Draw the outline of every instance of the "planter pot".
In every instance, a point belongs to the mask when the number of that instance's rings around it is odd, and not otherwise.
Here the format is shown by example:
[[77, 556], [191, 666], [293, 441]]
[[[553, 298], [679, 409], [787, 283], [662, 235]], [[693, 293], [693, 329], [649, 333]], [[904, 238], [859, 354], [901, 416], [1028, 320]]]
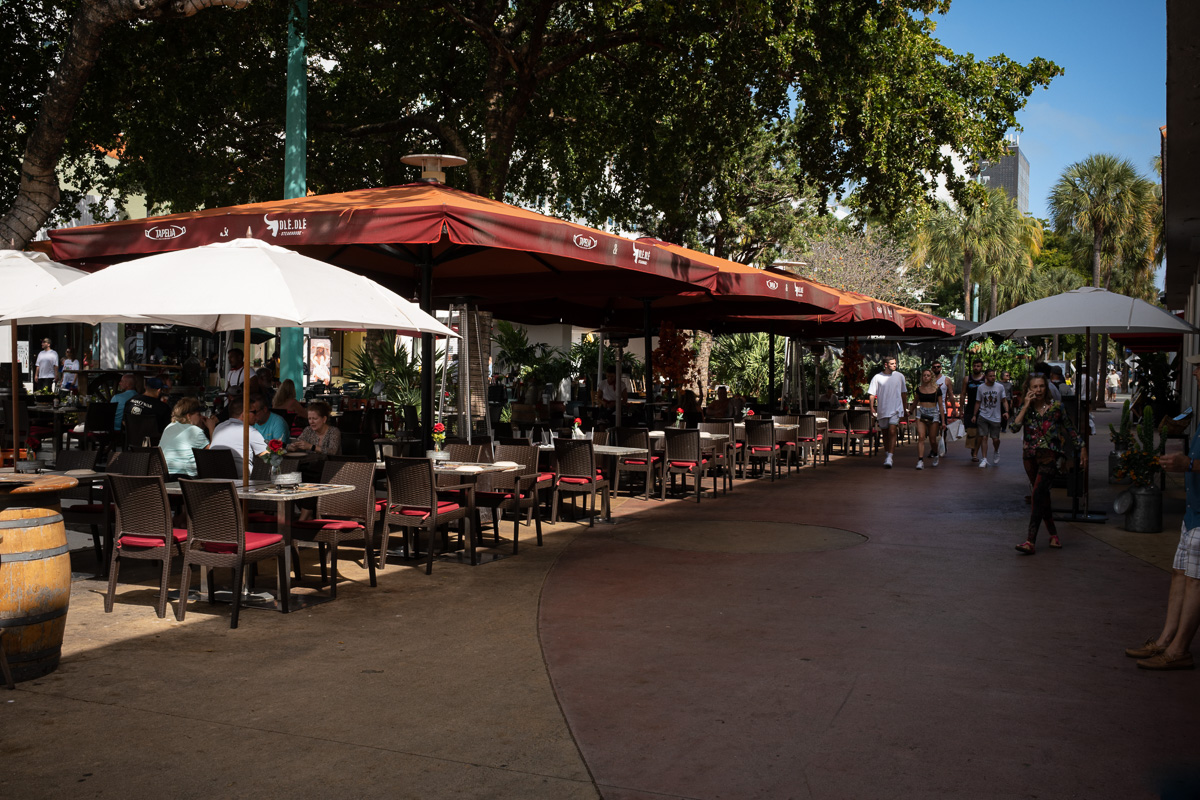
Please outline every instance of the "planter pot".
[[1132, 479], [1128, 476], [1121, 478], [1117, 478], [1116, 475], [1121, 452], [1113, 449], [1108, 456], [1108, 484], [1128, 485], [1132, 483]]
[[1133, 532], [1157, 533], [1162, 531], [1163, 521], [1163, 511], [1162, 492], [1159, 488], [1151, 486], [1135, 486], [1129, 490], [1133, 497], [1133, 505], [1126, 514], [1125, 530]]

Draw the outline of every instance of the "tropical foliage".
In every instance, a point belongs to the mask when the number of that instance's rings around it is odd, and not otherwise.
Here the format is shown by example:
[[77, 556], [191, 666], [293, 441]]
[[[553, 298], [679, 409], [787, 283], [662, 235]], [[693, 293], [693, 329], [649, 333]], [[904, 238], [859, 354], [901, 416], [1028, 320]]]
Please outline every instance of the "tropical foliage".
[[[715, 383], [728, 385], [732, 393], [766, 403], [770, 384], [770, 335], [763, 333], [740, 333], [714, 337], [710, 363], [710, 376]], [[775, 386], [781, 385], [785, 361], [785, 340], [781, 337], [775, 337]]]
[[[421, 369], [419, 355], [414, 352], [410, 354], [405, 345], [396, 343], [395, 339], [384, 338], [352, 355], [346, 374], [347, 378], [360, 384], [360, 397], [372, 397], [376, 394], [399, 405], [420, 406], [420, 383]], [[442, 351], [435, 356], [435, 364], [441, 361]]]
[[1158, 462], [1158, 457], [1164, 453], [1166, 441], [1165, 420], [1163, 430], [1159, 430], [1159, 442], [1155, 443], [1156, 428], [1152, 409], [1148, 406], [1143, 410], [1142, 418], [1128, 444], [1118, 457], [1116, 478], [1130, 477], [1135, 486], [1152, 486], [1162, 469]]

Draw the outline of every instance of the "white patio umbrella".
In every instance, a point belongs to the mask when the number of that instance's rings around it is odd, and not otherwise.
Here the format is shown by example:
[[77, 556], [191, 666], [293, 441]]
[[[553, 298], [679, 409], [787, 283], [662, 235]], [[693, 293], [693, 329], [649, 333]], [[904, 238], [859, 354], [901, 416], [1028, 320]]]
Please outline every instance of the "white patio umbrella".
[[[1198, 333], [1196, 328], [1164, 310], [1141, 300], [1094, 287], [1085, 287], [1021, 305], [980, 325], [969, 332], [967, 336], [1002, 335], [1010, 338], [1064, 334], [1084, 334], [1089, 342], [1092, 334], [1131, 333]], [[1095, 394], [1091, 374], [1099, 365], [1089, 364], [1084, 383], [1084, 396], [1090, 398]], [[1084, 521], [1094, 521], [1088, 511], [1089, 493], [1087, 463], [1084, 467]], [[1085, 446], [1090, 435], [1090, 425], [1081, 425]]]
[[[87, 275], [83, 271], [58, 263], [42, 253], [4, 250], [0, 252], [0, 286], [3, 290], [0, 294], [0, 315], [8, 315], [19, 306]], [[15, 464], [19, 453], [19, 418], [18, 401], [19, 369], [17, 343], [17, 332], [18, 318], [14, 317], [10, 320], [11, 333], [12, 401], [11, 405], [14, 452], [13, 456]]]
[[[33, 321], [66, 319], [92, 324], [107, 322], [155, 322], [186, 325], [214, 332], [244, 329], [245, 341], [249, 341], [251, 327], [314, 327], [399, 330], [408, 334], [426, 333], [455, 337], [455, 333], [410, 302], [365, 277], [256, 239], [247, 238], [154, 255], [108, 267], [0, 317]], [[243, 439], [243, 481], [248, 480], [249, 425], [245, 425]], [[243, 419], [247, 419], [249, 398], [243, 391]]]

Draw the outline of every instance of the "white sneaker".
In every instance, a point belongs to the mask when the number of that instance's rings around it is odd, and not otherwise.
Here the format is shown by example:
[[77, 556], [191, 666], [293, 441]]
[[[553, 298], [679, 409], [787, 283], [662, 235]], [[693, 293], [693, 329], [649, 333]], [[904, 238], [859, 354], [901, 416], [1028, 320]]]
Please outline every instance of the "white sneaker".
[[885, 468], [891, 469], [893, 466], [893, 454], [889, 453], [886, 456], [884, 464]]
[[999, 462], [999, 458], [997, 454], [994, 454], [991, 460], [991, 466], [997, 466]]
[[915, 468], [919, 470], [923, 470], [924, 468], [924, 464], [922, 459], [919, 459], [916, 464]]
[[979, 468], [985, 468], [988, 466], [988, 462], [986, 458], [982, 458], [984, 459], [981, 459], [978, 465]]
[[939, 456], [934, 456], [932, 457], [931, 466], [936, 468], [939, 464]]

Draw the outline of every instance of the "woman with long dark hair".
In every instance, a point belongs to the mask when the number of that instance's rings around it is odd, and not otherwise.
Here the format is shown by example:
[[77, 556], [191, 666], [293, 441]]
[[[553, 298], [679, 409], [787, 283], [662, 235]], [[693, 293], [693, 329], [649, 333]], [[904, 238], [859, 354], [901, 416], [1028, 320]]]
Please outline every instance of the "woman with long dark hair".
[[1058, 460], [1067, 454], [1069, 445], [1080, 451], [1083, 459], [1088, 458], [1083, 442], [1061, 403], [1053, 400], [1050, 394], [1047, 376], [1035, 372], [1028, 380], [1023, 406], [1010, 425], [1015, 433], [1023, 427], [1023, 460], [1026, 472], [1032, 485], [1031, 498], [1031, 513], [1026, 541], [1016, 547], [1017, 552], [1027, 555], [1034, 555], [1037, 533], [1043, 522], [1049, 534], [1051, 548], [1061, 548], [1052, 514], [1050, 495], [1051, 486], [1058, 471]]

